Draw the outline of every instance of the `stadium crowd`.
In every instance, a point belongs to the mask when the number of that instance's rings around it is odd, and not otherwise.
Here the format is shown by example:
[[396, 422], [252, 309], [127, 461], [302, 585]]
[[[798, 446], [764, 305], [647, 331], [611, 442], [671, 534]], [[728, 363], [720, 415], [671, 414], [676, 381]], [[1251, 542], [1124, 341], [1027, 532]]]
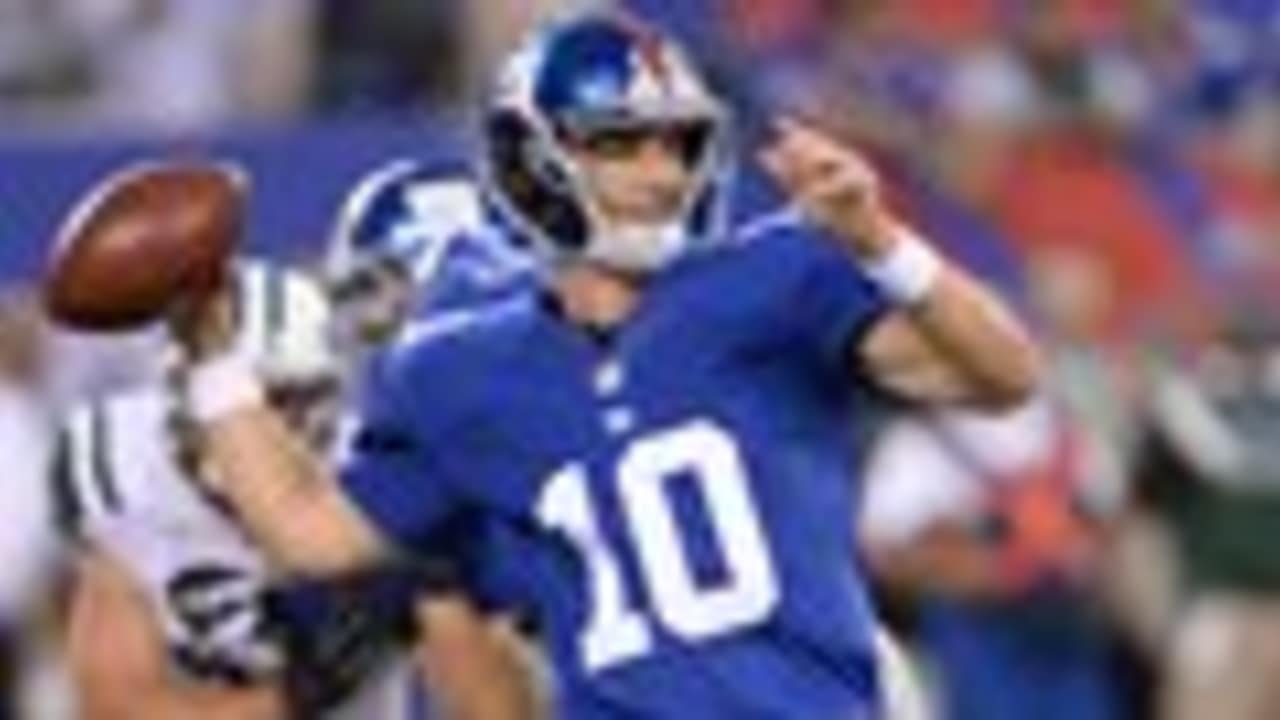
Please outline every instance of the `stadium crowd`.
[[[890, 624], [905, 642], [940, 718], [959, 720], [1136, 718], [1262, 720], [1280, 717], [1280, 567], [1271, 539], [1280, 532], [1280, 124], [1280, 5], [1240, 0], [632, 0], [623, 4], [687, 40], [732, 98], [744, 144], [764, 136], [768, 116], [790, 112], [832, 130], [873, 156], [894, 204], [939, 248], [997, 287], [1037, 332], [1051, 369], [1034, 403], [998, 418], [909, 406], [888, 397], [867, 397], [878, 421], [857, 431], [869, 449], [862, 505], [848, 510]], [[0, 0], [0, 175], [6, 149], [190, 137], [268, 127], [273, 133], [335, 118], [413, 123], [418, 113], [457, 117], [496, 59], [535, 16], [592, 2], [341, 0]], [[0, 673], [13, 704], [0, 717], [62, 718], [72, 712], [56, 656], [62, 588], [54, 498], [40, 491], [53, 444], [58, 354], [75, 356], [38, 321], [29, 292], [36, 278], [0, 272], [13, 289], [0, 300], [0, 508], [0, 624], [11, 627]], [[320, 256], [320, 235], [290, 240], [289, 257]], [[742, 167], [743, 198], [772, 192], [758, 172]], [[13, 237], [0, 219], [0, 244], [43, 248], [44, 238]], [[22, 205], [21, 183], [10, 183], [0, 204]], [[297, 184], [298, 203], [333, 203]]]

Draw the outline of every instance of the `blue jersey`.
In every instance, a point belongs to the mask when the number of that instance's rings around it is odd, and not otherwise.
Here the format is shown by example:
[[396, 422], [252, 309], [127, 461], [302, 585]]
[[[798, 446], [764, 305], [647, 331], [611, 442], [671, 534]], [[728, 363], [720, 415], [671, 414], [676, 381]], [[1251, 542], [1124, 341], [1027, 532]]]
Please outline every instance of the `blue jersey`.
[[485, 599], [529, 613], [546, 641], [557, 674], [559, 718], [592, 718], [874, 718], [875, 678], [870, 635], [873, 617], [855, 558], [850, 524], [855, 501], [848, 433], [853, 377], [849, 348], [884, 312], [885, 303], [833, 242], [798, 224], [777, 221], [739, 243], [688, 255], [651, 279], [634, 314], [605, 342], [568, 323], [538, 292], [517, 293], [490, 304], [443, 313], [417, 324], [378, 362], [359, 430], [343, 466], [346, 491], [388, 538], [424, 555], [456, 543], [456, 528], [485, 528], [465, 536], [473, 585]]
[[414, 316], [424, 317], [440, 311], [478, 305], [530, 287], [536, 282], [536, 269], [531, 254], [516, 246], [499, 227], [487, 227], [468, 233], [458, 233], [440, 238], [440, 248], [434, 252], [428, 263], [418, 269], [418, 295], [415, 301]]

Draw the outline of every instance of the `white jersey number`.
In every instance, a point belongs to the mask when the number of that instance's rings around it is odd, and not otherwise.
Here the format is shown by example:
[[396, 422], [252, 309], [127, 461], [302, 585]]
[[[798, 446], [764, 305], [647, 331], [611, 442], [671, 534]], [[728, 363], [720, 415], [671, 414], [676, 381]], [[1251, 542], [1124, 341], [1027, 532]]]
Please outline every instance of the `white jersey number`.
[[[637, 438], [621, 453], [614, 478], [626, 525], [627, 539], [633, 546], [653, 612], [629, 604], [616, 550], [609, 546], [589, 494], [587, 473], [581, 464], [573, 463], [558, 471], [546, 485], [538, 504], [538, 516], [546, 526], [563, 531], [581, 555], [589, 575], [591, 607], [579, 641], [586, 668], [596, 672], [645, 654], [653, 646], [652, 625], [654, 618], [669, 633], [690, 642], [718, 636], [765, 619], [778, 602], [778, 584], [759, 516], [751, 498], [745, 465], [733, 437], [713, 422], [697, 420]], [[682, 548], [679, 527], [668, 497], [668, 484], [686, 478], [702, 497], [726, 572], [714, 585], [699, 584]]]

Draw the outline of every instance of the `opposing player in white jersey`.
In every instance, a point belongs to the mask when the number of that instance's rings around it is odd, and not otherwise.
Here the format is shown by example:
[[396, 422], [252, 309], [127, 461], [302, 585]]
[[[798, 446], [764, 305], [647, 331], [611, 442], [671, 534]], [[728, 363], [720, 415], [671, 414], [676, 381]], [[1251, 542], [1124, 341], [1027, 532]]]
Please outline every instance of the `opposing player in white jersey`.
[[[201, 491], [192, 476], [207, 472], [194, 437], [176, 420], [174, 395], [158, 382], [108, 396], [71, 413], [65, 432], [57, 472], [66, 517], [83, 546], [73, 598], [70, 652], [83, 718], [245, 719], [294, 717], [404, 720], [407, 710], [382, 670], [395, 651], [394, 606], [381, 607], [362, 592], [358, 602], [335, 589], [299, 598], [271, 589], [271, 570], [218, 499]], [[329, 306], [319, 286], [302, 274], [248, 262], [237, 269], [239, 344], [272, 392], [274, 405], [319, 447], [325, 444], [327, 404], [336, 401], [338, 363], [328, 344]]]

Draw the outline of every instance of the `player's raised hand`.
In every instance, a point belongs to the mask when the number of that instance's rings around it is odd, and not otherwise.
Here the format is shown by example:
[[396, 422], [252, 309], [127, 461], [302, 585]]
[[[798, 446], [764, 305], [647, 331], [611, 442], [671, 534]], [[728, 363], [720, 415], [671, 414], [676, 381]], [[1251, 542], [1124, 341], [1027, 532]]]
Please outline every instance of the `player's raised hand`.
[[784, 117], [775, 122], [776, 139], [760, 152], [759, 160], [797, 205], [814, 219], [848, 242], [856, 256], [869, 259], [877, 257], [889, 248], [893, 241], [894, 221], [882, 203], [878, 177], [868, 161], [858, 152], [810, 126], [792, 118]]

